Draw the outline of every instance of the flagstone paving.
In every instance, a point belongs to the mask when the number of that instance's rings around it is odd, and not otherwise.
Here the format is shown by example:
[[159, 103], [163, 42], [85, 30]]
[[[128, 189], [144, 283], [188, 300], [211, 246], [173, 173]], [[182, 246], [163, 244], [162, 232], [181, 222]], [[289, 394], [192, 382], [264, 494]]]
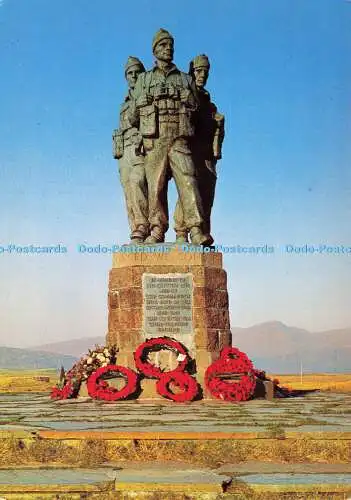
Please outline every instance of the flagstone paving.
[[301, 398], [292, 398], [272, 401], [258, 400], [237, 404], [224, 403], [220, 401], [200, 402], [179, 405], [167, 402], [148, 403], [130, 402], [107, 403], [86, 399], [81, 402], [77, 400], [62, 402], [51, 401], [47, 395], [29, 393], [12, 395], [0, 394], [0, 430], [20, 429], [29, 431], [45, 429], [60, 430], [105, 430], [109, 429], [115, 431], [140, 430], [192, 432], [200, 431], [227, 432], [262, 432], [273, 426], [289, 431], [312, 432], [330, 432], [351, 433], [351, 394], [313, 393]]

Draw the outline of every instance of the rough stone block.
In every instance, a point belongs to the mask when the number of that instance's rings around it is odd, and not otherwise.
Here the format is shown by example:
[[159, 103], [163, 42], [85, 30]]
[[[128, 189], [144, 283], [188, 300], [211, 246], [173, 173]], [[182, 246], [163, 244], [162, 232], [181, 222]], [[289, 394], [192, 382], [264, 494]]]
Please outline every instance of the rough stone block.
[[141, 288], [142, 286], [142, 277], [144, 273], [145, 271], [146, 273], [146, 267], [144, 266], [138, 266], [130, 268], [132, 269], [132, 286], [139, 287]]
[[119, 293], [119, 301], [121, 309], [140, 308], [142, 307], [143, 299], [142, 293], [142, 289], [137, 287], [129, 288], [122, 289]]
[[218, 330], [216, 329], [207, 329], [207, 351], [214, 351], [218, 350], [219, 346], [219, 337]]
[[202, 349], [206, 350], [208, 341], [207, 339], [208, 337], [208, 330], [202, 327], [201, 328], [195, 327], [194, 330], [194, 337], [196, 349]]
[[141, 386], [142, 392], [140, 396], [141, 399], [164, 400], [164, 398], [157, 393], [156, 386], [156, 380], [152, 379], [143, 379], [141, 382]]
[[220, 351], [225, 347], [231, 346], [232, 344], [232, 335], [229, 329], [219, 330], [219, 349]]
[[138, 345], [143, 342], [143, 340], [139, 329], [132, 328], [127, 330], [121, 330], [119, 333], [119, 343], [118, 347], [119, 347], [121, 352], [128, 351], [134, 352]]
[[219, 290], [227, 290], [227, 275], [225, 271], [226, 270], [214, 268], [206, 268], [204, 269], [205, 273], [205, 286], [208, 287]]
[[118, 331], [120, 328], [120, 310], [118, 309], [113, 309], [109, 311], [108, 324], [108, 330], [111, 331]]
[[122, 330], [141, 329], [142, 325], [142, 312], [140, 308], [134, 307], [136, 308], [124, 309], [119, 309], [119, 328]]
[[109, 308], [114, 309], [120, 308], [119, 307], [119, 291], [117, 290], [110, 290], [110, 291], [108, 294], [108, 302]]
[[125, 350], [122, 352], [118, 352], [117, 357], [117, 365], [125, 366], [130, 368], [136, 371], [134, 358], [133, 351], [129, 351]]
[[123, 288], [129, 287], [133, 285], [133, 272], [132, 268], [127, 267], [120, 269], [114, 269], [114, 268], [110, 271], [109, 280], [109, 289], [112, 290], [112, 289], [119, 290]]
[[206, 307], [206, 308], [210, 307], [221, 308], [228, 307], [228, 295], [227, 291], [223, 290], [219, 290], [208, 287], [194, 287], [194, 307]]
[[148, 273], [158, 274], [179, 273], [186, 273], [191, 272], [189, 266], [184, 265], [180, 266], [174, 265], [166, 265], [158, 264], [158, 263], [153, 266], [145, 266], [145, 272]]

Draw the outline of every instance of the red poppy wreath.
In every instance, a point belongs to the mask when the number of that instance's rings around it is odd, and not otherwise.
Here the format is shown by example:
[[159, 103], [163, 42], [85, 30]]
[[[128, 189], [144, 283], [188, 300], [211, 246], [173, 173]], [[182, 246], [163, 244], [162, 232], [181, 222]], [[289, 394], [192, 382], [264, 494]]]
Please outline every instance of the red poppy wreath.
[[186, 402], [194, 400], [199, 391], [199, 386], [196, 380], [187, 373], [185, 372], [178, 372], [170, 373], [171, 372], [162, 374], [156, 384], [157, 393], [166, 398], [176, 402]]
[[[138, 375], [131, 369], [118, 365], [106, 365], [108, 366], [98, 368], [88, 379], [87, 386], [88, 394], [94, 399], [98, 399], [108, 401], [116, 401], [125, 399], [136, 393], [138, 389]], [[125, 379], [126, 384], [122, 389], [118, 389], [109, 385], [104, 378], [111, 378], [114, 377], [121, 377]]]
[[53, 387], [50, 395], [51, 399], [67, 399], [73, 396], [74, 390], [74, 385], [69, 381], [68, 380], [62, 388], [57, 387], [57, 386]]
[[[253, 365], [245, 353], [236, 348], [226, 347], [222, 351], [219, 359], [207, 368], [205, 375], [205, 382], [206, 386], [213, 396], [219, 399], [236, 402], [248, 400], [254, 392], [256, 384], [255, 374]], [[233, 380], [233, 376], [237, 376], [238, 380]]]
[[[147, 339], [144, 343], [140, 344], [134, 354], [135, 363], [138, 370], [147, 378], [160, 378], [163, 373], [172, 374], [185, 371], [190, 360], [189, 354], [184, 346], [179, 342], [173, 339], [166, 337]], [[175, 352], [177, 355], [178, 364], [175, 369], [164, 372], [161, 368], [154, 365], [148, 360], [148, 357], [151, 352], [156, 352], [163, 350], [169, 350]]]

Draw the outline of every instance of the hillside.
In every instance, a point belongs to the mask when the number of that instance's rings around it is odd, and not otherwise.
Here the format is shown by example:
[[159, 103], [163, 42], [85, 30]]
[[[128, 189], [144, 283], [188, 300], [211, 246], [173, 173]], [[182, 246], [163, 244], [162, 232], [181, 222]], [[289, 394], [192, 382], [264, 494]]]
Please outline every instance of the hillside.
[[57, 354], [33, 350], [5, 347], [0, 345], [0, 369], [33, 369], [56, 368], [60, 368], [62, 364], [66, 369], [70, 368], [76, 359], [74, 356]]
[[351, 371], [351, 328], [314, 333], [299, 328], [291, 327], [277, 321], [273, 321], [246, 328], [232, 328], [233, 344], [248, 354], [257, 367], [276, 373], [297, 373], [302, 368], [306, 372], [337, 372], [341, 373]]
[[101, 345], [105, 345], [105, 337], [101, 336], [102, 337], [87, 337], [52, 343], [33, 347], [32, 349], [56, 354], [76, 356], [78, 358], [87, 353], [89, 349], [94, 348], [95, 344]]

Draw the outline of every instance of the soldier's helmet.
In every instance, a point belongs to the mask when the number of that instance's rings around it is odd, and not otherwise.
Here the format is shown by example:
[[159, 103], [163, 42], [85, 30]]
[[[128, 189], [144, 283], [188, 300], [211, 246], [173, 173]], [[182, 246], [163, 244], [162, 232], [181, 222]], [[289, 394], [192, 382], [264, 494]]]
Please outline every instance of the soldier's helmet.
[[168, 31], [161, 28], [155, 34], [153, 38], [152, 45], [152, 50], [154, 51], [155, 48], [158, 43], [162, 40], [167, 39], [171, 39], [173, 42], [174, 40], [173, 36], [168, 32]]
[[201, 67], [205, 68], [210, 69], [210, 64], [208, 56], [204, 54], [201, 54], [197, 56], [190, 62], [189, 69], [189, 74], [193, 76], [194, 69], [197, 68]]
[[125, 74], [126, 74], [129, 68], [133, 66], [138, 66], [140, 67], [142, 72], [145, 72], [145, 68], [142, 62], [138, 58], [133, 56], [129, 56], [125, 65]]

